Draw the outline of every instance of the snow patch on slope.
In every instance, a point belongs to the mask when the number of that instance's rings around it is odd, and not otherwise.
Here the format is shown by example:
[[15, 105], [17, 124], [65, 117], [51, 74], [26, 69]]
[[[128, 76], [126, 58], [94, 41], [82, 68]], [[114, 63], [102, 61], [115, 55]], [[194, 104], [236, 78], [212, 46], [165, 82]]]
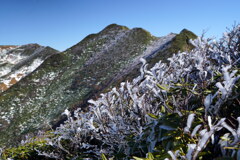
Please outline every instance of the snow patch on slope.
[[[13, 47], [6, 49], [0, 49], [0, 92], [2, 92], [6, 90], [13, 85], [33, 71], [39, 66], [43, 63], [43, 60], [39, 58], [34, 59], [31, 64], [27, 65], [24, 65], [20, 68], [16, 70], [13, 69], [16, 65], [22, 62], [26, 61], [26, 59], [30, 56], [22, 55], [22, 53], [24, 50], [17, 49], [22, 46], [17, 46], [19, 47]], [[17, 53], [13, 51], [15, 51], [16, 49]]]

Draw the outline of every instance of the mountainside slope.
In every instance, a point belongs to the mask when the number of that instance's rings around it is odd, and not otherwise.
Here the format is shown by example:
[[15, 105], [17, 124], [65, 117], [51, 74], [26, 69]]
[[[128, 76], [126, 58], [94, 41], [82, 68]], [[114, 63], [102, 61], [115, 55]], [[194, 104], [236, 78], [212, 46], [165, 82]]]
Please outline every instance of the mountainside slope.
[[29, 45], [15, 46], [0, 46], [0, 92], [3, 92], [16, 83], [21, 79], [33, 71], [48, 57], [59, 52], [49, 47], [44, 47], [37, 44], [27, 44]]
[[167, 54], [176, 34], [171, 34], [167, 36], [158, 38], [153, 36], [148, 32], [140, 28], [129, 29], [126, 27], [113, 24], [107, 27], [102, 31], [97, 34], [93, 34], [88, 36], [79, 43], [62, 53], [53, 55], [46, 60], [33, 72], [6, 91], [0, 95], [0, 138], [0, 144], [11, 145], [17, 140], [21, 139], [21, 137], [28, 133], [33, 133], [39, 129], [48, 129], [49, 125], [54, 125], [62, 119], [61, 114], [67, 108], [71, 110], [78, 107], [84, 107], [89, 98], [93, 98], [103, 91], [108, 89], [110, 86], [117, 85], [123, 79], [131, 79], [138, 74], [139, 58], [144, 57], [150, 62], [154, 60], [168, 57], [168, 55], [163, 56], [160, 54]]

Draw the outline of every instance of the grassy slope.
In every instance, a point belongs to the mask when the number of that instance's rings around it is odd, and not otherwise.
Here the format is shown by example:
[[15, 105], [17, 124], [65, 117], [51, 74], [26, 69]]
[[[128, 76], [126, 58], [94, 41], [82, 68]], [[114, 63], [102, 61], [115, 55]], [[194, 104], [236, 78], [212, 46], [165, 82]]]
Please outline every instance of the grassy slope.
[[173, 53], [178, 53], [176, 52], [180, 51], [182, 52], [187, 50], [188, 51], [193, 49], [193, 47], [189, 42], [190, 39], [195, 39], [198, 37], [195, 34], [190, 31], [186, 29], [184, 29], [174, 38], [171, 48], [168, 50]]

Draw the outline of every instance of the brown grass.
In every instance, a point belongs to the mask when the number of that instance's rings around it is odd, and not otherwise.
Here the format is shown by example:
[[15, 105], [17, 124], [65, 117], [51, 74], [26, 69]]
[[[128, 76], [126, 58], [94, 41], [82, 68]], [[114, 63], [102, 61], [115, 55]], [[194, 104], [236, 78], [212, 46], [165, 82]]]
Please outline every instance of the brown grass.
[[17, 80], [14, 78], [12, 78], [9, 84], [9, 85], [13, 85], [17, 83]]
[[7, 85], [3, 83], [0, 83], [0, 91], [2, 92], [8, 89]]
[[0, 49], [7, 49], [13, 47], [18, 47], [14, 45], [0, 45]]

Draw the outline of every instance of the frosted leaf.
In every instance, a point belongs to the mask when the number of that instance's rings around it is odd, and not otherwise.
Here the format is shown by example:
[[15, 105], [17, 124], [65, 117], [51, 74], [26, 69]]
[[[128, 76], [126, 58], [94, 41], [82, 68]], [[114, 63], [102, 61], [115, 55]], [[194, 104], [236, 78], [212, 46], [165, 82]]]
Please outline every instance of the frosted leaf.
[[77, 129], [77, 133], [80, 133], [82, 130], [79, 126]]
[[142, 58], [139, 60], [143, 63], [140, 69], [140, 74], [141, 72], [140, 76], [141, 78], [139, 80], [144, 78], [145, 73], [144, 72], [146, 64], [146, 60], [143, 58]]
[[222, 69], [224, 76], [224, 80], [228, 82], [229, 82], [231, 77], [230, 76], [228, 70], [233, 66], [229, 65], [227, 66], [223, 66]]
[[208, 116], [208, 124], [210, 129], [212, 129], [212, 121], [211, 116]]
[[[211, 116], [208, 116], [208, 124], [211, 131], [212, 128], [212, 121]], [[214, 144], [214, 134], [212, 134], [211, 137], [212, 144]]]
[[209, 96], [208, 94], [204, 100], [204, 105], [206, 108], [206, 110], [208, 110], [212, 102], [212, 94], [209, 94]]
[[144, 58], [140, 58], [140, 60], [143, 64], [144, 66], [146, 64], [146, 60]]
[[240, 117], [237, 118], [238, 124], [238, 126], [237, 133], [240, 138]]
[[167, 130], [174, 130], [177, 129], [170, 126], [164, 125], [160, 125], [159, 128]]
[[106, 113], [112, 121], [114, 118], [111, 113], [110, 113], [108, 109], [103, 109], [102, 111], [101, 109], [101, 114]]
[[88, 103], [95, 105], [93, 106], [98, 106], [98, 103], [95, 101], [91, 99], [87, 101], [89, 102]]
[[203, 137], [207, 131], [207, 129], [204, 129], [199, 132], [199, 133], [201, 137]]
[[[89, 129], [93, 130], [96, 129], [94, 125], [93, 124], [93, 118], [91, 118], [88, 122]], [[79, 129], [80, 129], [80, 128], [79, 127]]]
[[202, 125], [200, 124], [196, 126], [193, 130], [191, 134], [191, 137], [194, 137], [199, 129], [200, 129]]
[[208, 140], [213, 133], [213, 131], [208, 131], [210, 132], [205, 132], [200, 140], [198, 144], [197, 150], [200, 151], [202, 150], [207, 143]]
[[216, 85], [216, 87], [218, 87], [222, 94], [221, 97], [223, 99], [226, 97], [227, 93], [226, 89], [224, 88], [220, 82], [217, 82]]
[[225, 39], [229, 40], [229, 36], [228, 32], [224, 32], [223, 35]]
[[188, 151], [186, 155], [187, 160], [192, 160], [192, 156], [194, 149], [195, 151], [196, 145], [197, 144], [187, 144], [188, 146]]
[[61, 114], [64, 115], [65, 115], [69, 117], [71, 114], [69, 110], [67, 109]]
[[87, 149], [92, 147], [93, 146], [85, 143], [83, 143], [81, 144], [83, 148]]
[[233, 70], [230, 74], [230, 76], [231, 78], [235, 76], [235, 75], [238, 71], [237, 70]]
[[234, 129], [225, 122], [223, 122], [222, 125], [223, 127], [230, 131], [234, 138], [234, 142], [233, 140], [232, 144], [236, 144], [238, 141], [239, 140], [238, 137], [236, 130]]
[[173, 152], [172, 151], [168, 151], [168, 154], [171, 156], [172, 160], [177, 160], [177, 158]]
[[169, 63], [173, 63], [174, 59], [173, 61], [173, 58], [168, 58], [167, 60], [171, 62]]
[[186, 133], [189, 133], [190, 131], [189, 130], [191, 127], [192, 123], [194, 119], [195, 113], [194, 115], [193, 113], [189, 115], [187, 121], [187, 125], [184, 129], [185, 134]]

